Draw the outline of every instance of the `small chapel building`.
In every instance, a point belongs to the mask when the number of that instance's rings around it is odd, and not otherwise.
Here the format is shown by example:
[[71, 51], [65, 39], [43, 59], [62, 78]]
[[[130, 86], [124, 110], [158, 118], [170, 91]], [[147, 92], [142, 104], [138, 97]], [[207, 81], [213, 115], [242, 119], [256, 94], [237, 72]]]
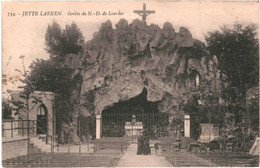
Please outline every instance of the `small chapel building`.
[[[50, 142], [52, 138], [51, 137], [55, 136], [55, 117], [53, 109], [53, 104], [54, 94], [51, 92], [34, 91], [30, 96], [28, 102], [29, 110], [27, 110], [26, 105], [26, 99], [21, 96], [23, 92], [19, 91], [11, 91], [11, 102], [14, 102], [13, 113], [18, 113], [13, 119], [3, 120], [2, 126], [3, 134], [3, 140], [6, 140], [21, 137], [26, 137], [28, 133], [27, 130], [28, 129], [27, 124], [29, 122], [29, 132], [30, 136], [37, 136], [42, 138], [46, 140], [46, 144]], [[29, 121], [27, 122], [27, 116]]]

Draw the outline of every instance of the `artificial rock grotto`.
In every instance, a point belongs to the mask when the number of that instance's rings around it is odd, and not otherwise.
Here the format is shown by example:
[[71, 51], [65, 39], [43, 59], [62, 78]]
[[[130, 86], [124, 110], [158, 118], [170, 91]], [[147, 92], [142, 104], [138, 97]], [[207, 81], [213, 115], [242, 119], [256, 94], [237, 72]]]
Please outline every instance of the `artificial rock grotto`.
[[205, 44], [199, 40], [193, 39], [191, 34], [187, 28], [181, 27], [177, 33], [170, 22], [166, 22], [161, 29], [158, 25], [153, 24], [149, 25], [137, 19], [129, 24], [127, 20], [122, 19], [116, 24], [114, 30], [110, 21], [101, 24], [99, 31], [94, 34], [91, 40], [83, 44], [81, 51], [77, 54], [67, 54], [65, 61], [64, 66], [71, 68], [74, 72], [72, 77], [78, 81], [78, 85], [74, 90], [72, 98], [76, 104], [74, 110], [73, 120], [71, 124], [73, 137], [73, 142], [78, 142], [77, 129], [77, 119], [79, 115], [87, 117], [92, 114], [101, 115], [103, 110], [117, 103], [127, 101], [140, 95], [145, 88], [147, 91], [146, 99], [150, 102], [157, 102], [157, 106], [159, 113], [167, 113], [171, 115], [182, 114], [186, 114], [180, 106], [195, 98], [203, 102], [203, 98], [200, 98], [200, 88], [207, 87], [217, 91], [220, 85], [219, 74], [217, 67], [218, 62], [216, 57], [211, 55], [207, 50]]

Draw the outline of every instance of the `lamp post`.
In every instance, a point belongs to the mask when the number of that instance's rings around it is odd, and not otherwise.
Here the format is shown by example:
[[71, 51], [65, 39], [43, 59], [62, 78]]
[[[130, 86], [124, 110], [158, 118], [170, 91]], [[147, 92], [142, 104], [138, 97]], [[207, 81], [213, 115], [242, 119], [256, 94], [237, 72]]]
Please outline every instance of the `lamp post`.
[[133, 130], [134, 124], [136, 121], [136, 116], [134, 114], [132, 117], [132, 144], [133, 142]]
[[210, 116], [210, 112], [209, 114], [209, 144], [210, 142], [211, 135], [210, 134], [211, 134], [210, 127], [211, 123], [210, 118], [211, 120]]
[[133, 142], [133, 128], [134, 122], [132, 122], [132, 144]]

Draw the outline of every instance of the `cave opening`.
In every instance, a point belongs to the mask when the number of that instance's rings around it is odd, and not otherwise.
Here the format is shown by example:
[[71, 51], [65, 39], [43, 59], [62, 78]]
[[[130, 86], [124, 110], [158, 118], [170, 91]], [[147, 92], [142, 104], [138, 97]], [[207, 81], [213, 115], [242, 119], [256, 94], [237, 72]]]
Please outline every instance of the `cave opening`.
[[131, 99], [113, 104], [113, 106], [105, 108], [102, 112], [102, 137], [120, 137], [127, 136], [126, 132], [125, 127], [126, 122], [132, 122], [133, 114], [135, 117], [137, 122], [142, 122], [143, 128], [143, 132], [152, 138], [155, 138], [163, 136], [167, 136], [167, 127], [169, 123], [169, 115], [166, 113], [160, 113], [158, 109], [158, 102], [151, 102], [147, 101], [147, 90], [148, 89], [144, 88], [141, 94]]

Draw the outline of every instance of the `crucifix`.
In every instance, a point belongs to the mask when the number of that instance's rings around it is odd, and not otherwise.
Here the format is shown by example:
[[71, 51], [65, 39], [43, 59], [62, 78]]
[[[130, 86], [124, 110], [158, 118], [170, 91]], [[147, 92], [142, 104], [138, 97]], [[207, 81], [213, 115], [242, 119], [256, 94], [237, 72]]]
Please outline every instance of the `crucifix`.
[[144, 2], [143, 6], [143, 10], [134, 10], [134, 13], [136, 13], [141, 16], [142, 16], [142, 21], [146, 23], [146, 17], [151, 14], [154, 14], [156, 12], [153, 10], [146, 10], [146, 5]]

